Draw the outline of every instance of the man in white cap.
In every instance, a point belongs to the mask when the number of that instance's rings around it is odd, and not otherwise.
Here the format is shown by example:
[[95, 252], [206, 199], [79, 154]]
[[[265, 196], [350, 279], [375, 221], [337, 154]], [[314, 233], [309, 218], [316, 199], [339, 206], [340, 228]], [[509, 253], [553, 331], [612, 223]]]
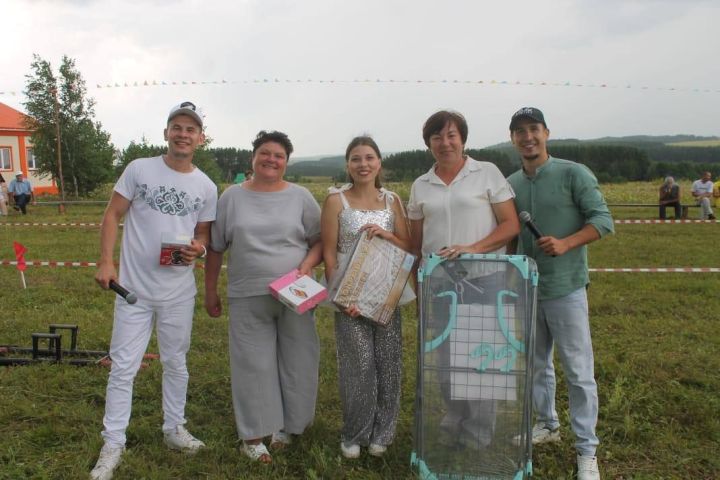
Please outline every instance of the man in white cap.
[[[205, 257], [211, 222], [215, 220], [217, 197], [217, 186], [192, 163], [194, 152], [205, 141], [202, 111], [191, 102], [184, 102], [170, 109], [164, 136], [168, 146], [167, 153], [158, 157], [137, 159], [128, 164], [116, 185], [103, 217], [101, 231], [101, 255], [95, 279], [102, 288], [107, 289], [111, 281], [118, 281], [113, 255], [120, 220], [125, 217], [121, 246], [119, 283], [137, 295], [137, 303], [129, 304], [120, 297], [116, 298], [110, 353], [112, 364], [107, 386], [103, 436], [104, 445], [90, 477], [95, 480], [111, 479], [125, 449], [126, 433], [131, 411], [133, 382], [155, 325], [163, 370], [162, 385], [163, 424], [164, 440], [169, 448], [193, 453], [206, 445], [185, 430], [185, 409], [188, 380], [186, 355], [189, 348], [195, 297], [197, 290], [193, 270], [194, 260]], [[168, 263], [161, 254], [163, 240], [170, 237], [178, 240], [187, 239], [186, 244]]]
[[24, 179], [22, 170], [15, 173], [15, 178], [10, 183], [8, 187], [9, 198], [14, 204], [13, 208], [16, 210], [21, 211], [23, 215], [27, 213], [26, 207], [28, 203], [33, 202], [32, 184], [26, 179]]

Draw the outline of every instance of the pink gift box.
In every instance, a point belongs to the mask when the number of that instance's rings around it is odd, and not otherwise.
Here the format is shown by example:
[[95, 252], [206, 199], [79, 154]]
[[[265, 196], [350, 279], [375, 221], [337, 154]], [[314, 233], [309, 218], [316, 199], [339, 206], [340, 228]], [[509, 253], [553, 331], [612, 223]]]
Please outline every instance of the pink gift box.
[[298, 269], [294, 270], [270, 283], [269, 288], [272, 295], [277, 299], [297, 313], [301, 314], [314, 307], [327, 298], [327, 291], [325, 287], [306, 275], [298, 277]]

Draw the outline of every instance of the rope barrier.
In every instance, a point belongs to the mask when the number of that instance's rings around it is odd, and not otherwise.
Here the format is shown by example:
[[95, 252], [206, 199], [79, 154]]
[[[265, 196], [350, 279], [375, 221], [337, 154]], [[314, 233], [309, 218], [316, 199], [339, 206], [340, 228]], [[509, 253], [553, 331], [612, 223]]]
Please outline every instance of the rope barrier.
[[[642, 268], [590, 268], [589, 272], [598, 273], [720, 273], [720, 267], [650, 267]], [[73, 261], [26, 261], [26, 266], [61, 267], [97, 267], [97, 262]], [[0, 265], [5, 266], [13, 266], [17, 265], [17, 261], [4, 260], [0, 260]], [[200, 263], [196, 263], [195, 268], [204, 269], [204, 264]], [[224, 264], [222, 268], [227, 268]]]
[[[670, 224], [715, 223], [720, 223], [720, 220], [681, 219], [677, 220], [673, 219], [659, 220], [661, 219], [617, 219], [613, 221], [616, 224]], [[34, 223], [26, 222], [0, 222], [0, 226], [54, 226], [63, 227], [67, 226], [76, 227], [100, 227], [102, 223], [71, 222], [65, 223], [52, 223], [38, 222]], [[123, 227], [124, 223], [120, 223], [119, 226]]]

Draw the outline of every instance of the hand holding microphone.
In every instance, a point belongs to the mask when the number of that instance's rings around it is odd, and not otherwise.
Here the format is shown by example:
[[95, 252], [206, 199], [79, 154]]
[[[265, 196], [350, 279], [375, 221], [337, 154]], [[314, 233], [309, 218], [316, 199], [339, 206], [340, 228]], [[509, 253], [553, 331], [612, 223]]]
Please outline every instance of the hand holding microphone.
[[[519, 214], [519, 218], [522, 223], [531, 231], [536, 240], [540, 240], [540, 238], [545, 236], [533, 221], [531, 215], [526, 211], [521, 211]], [[545, 245], [539, 245], [547, 255], [548, 254], [548, 250]], [[552, 257], [556, 257], [556, 254], [551, 254]], [[552, 248], [552, 244], [548, 245], [553, 249]]]
[[108, 285], [110, 289], [111, 289], [127, 301], [128, 304], [135, 304], [137, 301], [137, 297], [134, 293], [129, 291], [113, 280], [110, 280]]

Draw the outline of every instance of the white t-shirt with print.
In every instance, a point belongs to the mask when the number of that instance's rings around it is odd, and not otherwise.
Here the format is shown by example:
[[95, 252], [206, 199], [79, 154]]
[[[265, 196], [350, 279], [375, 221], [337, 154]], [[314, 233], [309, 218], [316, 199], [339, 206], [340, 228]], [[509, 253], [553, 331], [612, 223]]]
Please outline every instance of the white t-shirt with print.
[[121, 248], [119, 280], [124, 287], [136, 293], [138, 298], [152, 304], [165, 304], [195, 296], [197, 289], [192, 266], [160, 266], [161, 235], [165, 232], [193, 237], [196, 224], [215, 220], [217, 201], [217, 187], [199, 168], [187, 173], [177, 172], [166, 165], [162, 156], [133, 160], [127, 167], [113, 189], [132, 203], [125, 216]]

